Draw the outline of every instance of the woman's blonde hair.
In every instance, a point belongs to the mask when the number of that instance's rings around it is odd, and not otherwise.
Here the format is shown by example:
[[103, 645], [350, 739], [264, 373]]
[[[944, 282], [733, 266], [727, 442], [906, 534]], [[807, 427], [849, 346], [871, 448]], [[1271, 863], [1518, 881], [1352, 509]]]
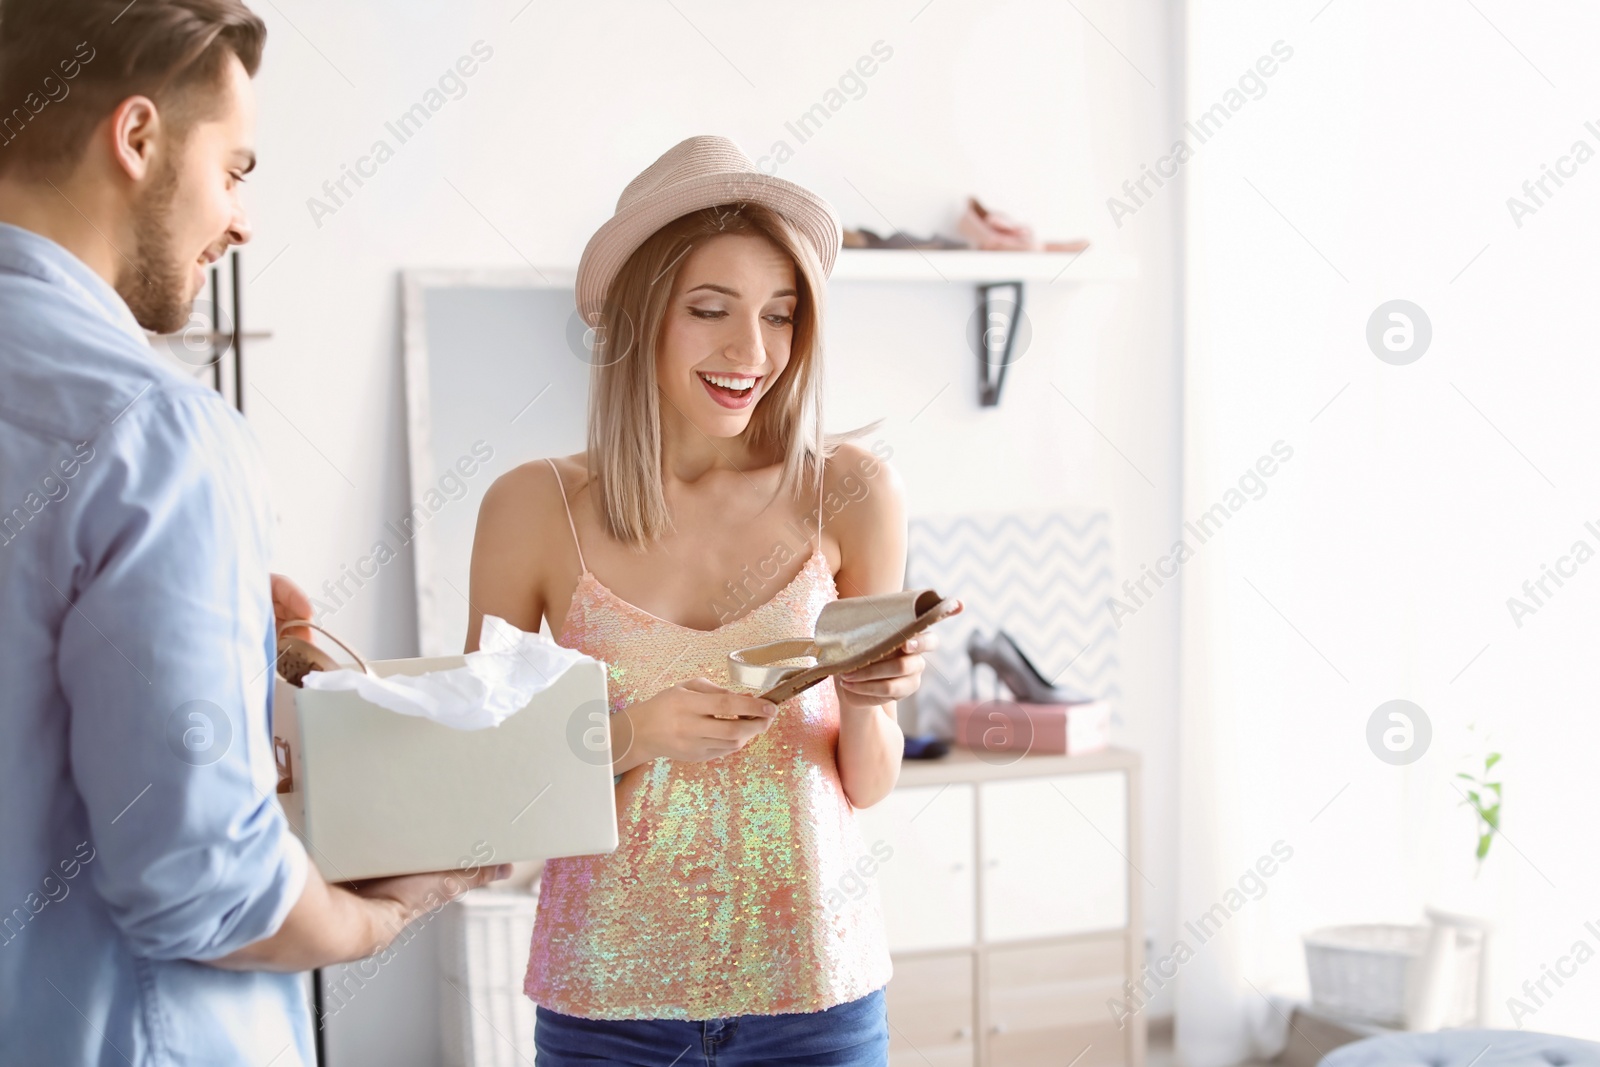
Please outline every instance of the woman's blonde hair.
[[822, 433], [821, 325], [825, 285], [821, 264], [813, 247], [786, 219], [761, 204], [735, 203], [693, 212], [664, 225], [634, 251], [610, 285], [595, 332], [589, 412], [588, 461], [590, 477], [597, 482], [602, 517], [611, 536], [634, 547], [659, 538], [671, 528], [662, 481], [660, 397], [656, 367], [658, 349], [676, 280], [692, 248], [712, 238], [730, 234], [761, 235], [785, 252], [794, 263], [797, 295], [789, 363], [759, 401], [743, 436], [754, 451], [776, 457], [783, 465], [779, 493], [796, 491], [802, 484], [820, 490], [821, 461], [843, 437], [829, 438]]

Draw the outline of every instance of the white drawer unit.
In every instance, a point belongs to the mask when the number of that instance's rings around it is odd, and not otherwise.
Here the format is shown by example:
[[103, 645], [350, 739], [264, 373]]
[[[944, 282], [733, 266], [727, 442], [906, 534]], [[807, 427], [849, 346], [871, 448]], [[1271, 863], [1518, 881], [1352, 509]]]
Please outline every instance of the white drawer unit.
[[1129, 871], [1125, 855], [1127, 835], [1127, 777], [1122, 771], [1102, 772], [987, 782], [980, 785], [983, 896], [982, 919], [985, 940], [995, 942], [1122, 929], [1127, 925]]
[[876, 871], [895, 972], [887, 990], [891, 1067], [928, 1064], [973, 1067], [1059, 1067], [1077, 1057], [1076, 1067], [1144, 1067], [1145, 1023], [1142, 1013], [1120, 1026], [1109, 1008], [1143, 967], [1138, 860], [1138, 756], [1116, 748], [1086, 756], [1031, 756], [994, 766], [959, 748], [943, 761], [906, 762], [897, 789], [880, 804], [857, 813], [869, 851], [893, 850]]
[[884, 917], [891, 952], [972, 946], [976, 937], [976, 917], [974, 785], [965, 782], [948, 784], [897, 789], [876, 806], [858, 812], [858, 819], [869, 854], [886, 855], [877, 872], [882, 898], [896, 901]]
[[971, 952], [910, 955], [895, 959], [895, 972], [886, 994], [888, 1013], [895, 1023], [890, 1032], [889, 1067], [974, 1067], [976, 1023], [974, 1015], [974, 958]]

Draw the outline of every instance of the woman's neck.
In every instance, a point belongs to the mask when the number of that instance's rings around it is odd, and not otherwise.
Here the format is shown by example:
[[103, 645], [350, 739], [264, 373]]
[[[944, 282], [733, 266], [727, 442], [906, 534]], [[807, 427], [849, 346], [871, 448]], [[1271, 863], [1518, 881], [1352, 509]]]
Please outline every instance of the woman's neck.
[[715, 471], [745, 471], [763, 464], [762, 458], [753, 454], [744, 435], [730, 438], [712, 438], [671, 410], [663, 412], [661, 452], [663, 478], [672, 481], [692, 483]]

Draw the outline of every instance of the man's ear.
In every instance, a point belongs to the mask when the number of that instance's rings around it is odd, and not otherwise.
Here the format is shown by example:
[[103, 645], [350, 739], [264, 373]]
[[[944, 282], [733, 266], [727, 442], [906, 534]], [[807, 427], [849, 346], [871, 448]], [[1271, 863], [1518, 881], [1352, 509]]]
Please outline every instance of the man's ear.
[[146, 96], [136, 95], [124, 99], [110, 116], [109, 125], [112, 159], [133, 181], [141, 181], [149, 174], [158, 141], [162, 132], [161, 117], [154, 102]]

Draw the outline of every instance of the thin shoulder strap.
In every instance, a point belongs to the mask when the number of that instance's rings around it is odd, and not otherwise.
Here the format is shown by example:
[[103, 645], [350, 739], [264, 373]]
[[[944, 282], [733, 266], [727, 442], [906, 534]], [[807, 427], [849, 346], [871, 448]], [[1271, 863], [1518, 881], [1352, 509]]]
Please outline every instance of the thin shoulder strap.
[[588, 573], [588, 569], [583, 557], [579, 540], [561, 474], [553, 461], [547, 458], [546, 461], [550, 466], [556, 478], [561, 495], [581, 567], [582, 573]]

